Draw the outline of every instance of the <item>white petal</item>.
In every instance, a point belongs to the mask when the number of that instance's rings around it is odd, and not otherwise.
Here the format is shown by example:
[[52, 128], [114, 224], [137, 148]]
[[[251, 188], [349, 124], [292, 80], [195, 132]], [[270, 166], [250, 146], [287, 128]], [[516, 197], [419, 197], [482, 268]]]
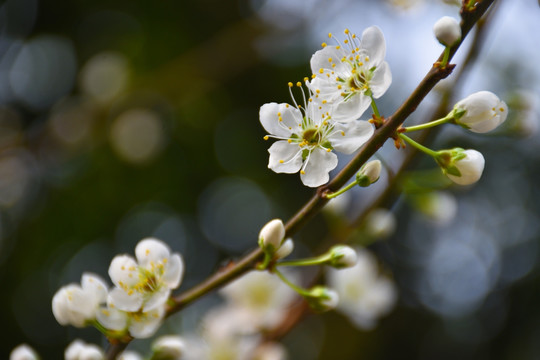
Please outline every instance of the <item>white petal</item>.
[[474, 183], [479, 180], [482, 174], [484, 168], [485, 162], [483, 155], [479, 152], [475, 150], [470, 149], [464, 151], [466, 157], [456, 162], [455, 165], [461, 173], [461, 176], [457, 176], [449, 174], [446, 175], [454, 182], [461, 185], [468, 185]]
[[174, 289], [178, 287], [182, 278], [184, 270], [184, 265], [181, 255], [174, 253], [169, 259], [166, 265], [165, 264], [165, 269], [164, 273], [162, 277], [162, 281], [166, 284], [169, 289]]
[[106, 283], [98, 276], [94, 274], [88, 273], [84, 273], [82, 277], [81, 285], [86, 294], [91, 294], [95, 297], [98, 304], [106, 302], [108, 291], [108, 287]]
[[84, 347], [79, 354], [79, 359], [77, 360], [104, 360], [104, 355], [102, 350], [98, 347], [95, 345], [92, 344], [84, 346]]
[[144, 303], [144, 307], [143, 305], [142, 311], [147, 312], [155, 309], [165, 304], [165, 303], [169, 297], [171, 290], [163, 286], [157, 290], [153, 292], [151, 296]]
[[136, 261], [130, 256], [126, 255], [118, 255], [113, 259], [109, 268], [108, 273], [112, 281], [116, 286], [121, 287], [121, 283], [129, 287], [135, 285], [138, 281], [138, 265]]
[[147, 238], [140, 241], [137, 245], [135, 249], [136, 256], [139, 266], [150, 270], [154, 268], [156, 264], [167, 262], [170, 255], [170, 249], [165, 243], [160, 240], [153, 238]]
[[65, 350], [64, 354], [65, 360], [79, 360], [80, 354], [83, 350], [86, 345], [82, 340], [78, 339], [76, 339], [68, 345], [68, 346]]
[[105, 308], [103, 307], [96, 312], [96, 317], [100, 324], [107, 329], [117, 331], [121, 331], [126, 329], [127, 325], [127, 313], [114, 308]]
[[134, 312], [138, 311], [141, 307], [143, 303], [143, 296], [138, 292], [132, 292], [130, 296], [126, 291], [119, 288], [114, 288], [109, 292], [108, 299], [108, 304], [123, 311]]
[[277, 173], [295, 173], [299, 171], [302, 165], [302, 158], [301, 153], [302, 149], [296, 144], [282, 140], [274, 143], [268, 150], [270, 154], [268, 167]]
[[326, 183], [329, 179], [329, 172], [337, 166], [338, 162], [337, 155], [332, 152], [328, 152], [320, 148], [316, 148], [311, 152], [309, 160], [304, 170], [305, 174], [301, 174], [301, 179], [304, 185], [311, 187], [316, 187]]
[[[279, 104], [275, 103], [266, 103], [260, 109], [260, 121], [265, 130], [272, 135], [288, 138], [302, 121], [303, 117], [301, 111], [294, 107], [284, 103]], [[278, 121], [281, 115], [282, 121]]]
[[131, 335], [136, 338], [146, 338], [152, 336], [156, 332], [160, 325], [163, 317], [164, 311], [163, 307], [157, 309], [141, 315], [143, 316], [131, 317], [131, 323], [129, 327], [129, 331]]
[[314, 93], [318, 92], [319, 96], [313, 99], [320, 104], [322, 100], [326, 100], [330, 104], [342, 100], [341, 92], [344, 91], [338, 88], [339, 83], [336, 80], [336, 75], [346, 79], [351, 76], [350, 72], [345, 74], [340, 74], [336, 72], [335, 76], [329, 78], [325, 76], [317, 76], [309, 83], [309, 87]]
[[337, 103], [333, 106], [331, 115], [331, 119], [337, 122], [347, 122], [356, 120], [361, 117], [364, 112], [369, 108], [372, 100], [361, 92], [356, 92], [354, 95], [345, 101], [341, 101]]
[[359, 120], [361, 121], [355, 121], [344, 124], [336, 124], [334, 128], [334, 134], [328, 138], [333, 148], [338, 151], [347, 154], [351, 154], [364, 144], [372, 135], [374, 131], [373, 125], [369, 122]]
[[373, 74], [373, 76], [369, 82], [369, 86], [373, 94], [373, 98], [378, 98], [384, 94], [387, 90], [391, 84], [392, 80], [392, 75], [388, 63], [385, 61], [378, 65]]
[[376, 26], [372, 26], [363, 31], [361, 43], [361, 49], [366, 49], [370, 58], [370, 62], [377, 65], [383, 61], [385, 56], [385, 41], [384, 36], [381, 30]]
[[59, 324], [64, 325], [69, 325], [69, 316], [68, 303], [67, 296], [65, 292], [65, 287], [63, 287], [57, 291], [54, 296], [52, 300], [52, 308], [53, 314]]
[[[347, 55], [346, 51], [342, 48], [339, 49], [335, 46], [327, 46], [322, 49], [315, 52], [310, 61], [312, 73], [316, 75], [316, 77], [320, 76], [320, 69], [326, 70], [330, 70], [335, 72], [339, 72], [341, 67], [345, 66], [340, 60]], [[335, 67], [332, 67], [332, 63], [336, 65]], [[328, 61], [331, 59], [333, 61]]]

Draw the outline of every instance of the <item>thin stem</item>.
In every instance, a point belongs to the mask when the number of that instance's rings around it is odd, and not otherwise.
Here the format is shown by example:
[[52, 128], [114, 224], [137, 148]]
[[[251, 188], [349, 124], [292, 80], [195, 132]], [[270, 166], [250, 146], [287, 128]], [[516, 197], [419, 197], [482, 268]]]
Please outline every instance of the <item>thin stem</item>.
[[276, 266], [307, 266], [320, 265], [326, 263], [331, 257], [327, 254], [323, 254], [323, 255], [316, 257], [304, 259], [293, 260], [276, 263]]
[[380, 118], [380, 114], [374, 99], [372, 94], [370, 95], [371, 99], [371, 106], [373, 111], [376, 118]]
[[337, 197], [337, 196], [342, 194], [351, 189], [357, 185], [357, 181], [356, 180], [352, 182], [338, 191], [333, 193], [326, 194], [325, 197], [329, 199], [331, 199]]
[[426, 123], [413, 126], [405, 127], [403, 128], [403, 132], [408, 132], [422, 130], [426, 129], [443, 124], [447, 123], [453, 120], [453, 112], [449, 113], [446, 117], [439, 119]]
[[450, 46], [445, 46], [445, 48], [442, 61], [441, 61], [439, 66], [444, 69], [447, 65], [449, 60], [450, 50]]
[[309, 295], [309, 291], [298, 286], [289, 281], [279, 270], [275, 269], [274, 268], [274, 273], [287, 285], [298, 293], [303, 296], [307, 296]]
[[435, 158], [437, 158], [438, 157], [438, 153], [420, 144], [402, 133], [401, 134], [400, 132], [399, 137], [417, 149]]

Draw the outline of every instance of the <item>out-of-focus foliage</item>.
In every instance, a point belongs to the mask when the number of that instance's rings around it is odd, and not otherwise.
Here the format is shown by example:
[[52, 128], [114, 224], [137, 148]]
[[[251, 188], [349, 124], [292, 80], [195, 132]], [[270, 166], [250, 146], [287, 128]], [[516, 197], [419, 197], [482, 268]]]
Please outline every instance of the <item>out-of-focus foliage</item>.
[[[443, 15], [458, 17], [458, 7], [434, 1], [287, 1], [283, 0], [197, 1], [68, 1], [8, 0], [0, 6], [0, 281], [2, 288], [0, 320], [4, 327], [0, 359], [21, 342], [28, 342], [46, 358], [61, 358], [65, 346], [77, 336], [95, 344], [104, 341], [95, 329], [62, 328], [52, 317], [51, 297], [60, 286], [79, 279], [83, 271], [92, 271], [104, 277], [113, 255], [130, 252], [139, 240], [150, 235], [161, 239], [184, 256], [187, 274], [180, 290], [189, 288], [216, 270], [222, 261], [255, 247], [259, 228], [273, 217], [288, 218], [312, 193], [294, 176], [276, 174], [267, 169], [268, 155], [257, 113], [264, 102], [289, 102], [286, 83], [309, 76], [309, 60], [328, 32], [341, 33], [346, 27], [359, 34], [370, 25], [378, 25], [385, 35], [394, 82], [378, 107], [388, 117], [412, 90], [442, 50], [431, 31], [434, 22]], [[399, 287], [399, 306], [372, 331], [358, 331], [338, 313], [309, 318], [283, 339], [293, 359], [391, 359], [395, 358], [428, 359], [532, 359], [540, 357], [537, 335], [540, 331], [538, 248], [540, 238], [539, 135], [530, 132], [537, 127], [538, 111], [521, 104], [523, 90], [538, 104], [540, 77], [537, 42], [539, 9], [536, 2], [502, 0], [479, 60], [455, 95], [456, 101], [474, 91], [487, 89], [516, 104], [506, 127], [488, 136], [467, 133], [462, 129], [445, 127], [433, 144], [436, 149], [454, 146], [479, 149], [487, 160], [483, 179], [471, 189], [449, 188], [457, 203], [452, 203], [453, 221], [425, 195], [425, 172], [411, 173], [403, 187], [408, 193], [393, 206], [398, 221], [394, 236], [371, 246]], [[162, 332], [191, 330], [213, 300], [211, 296], [172, 318]], [[323, 221], [311, 221], [298, 236], [296, 253], [306, 255], [322, 241], [327, 227]], [[373, 193], [384, 188], [383, 178], [371, 188], [354, 190], [347, 217], [353, 219]], [[395, 164], [398, 152], [389, 144], [381, 152], [386, 164]], [[438, 98], [431, 95], [410, 121], [420, 120]], [[435, 166], [427, 160], [419, 163], [424, 170]], [[459, 67], [467, 42], [455, 60]], [[143, 349], [147, 343], [143, 341], [132, 344]]]

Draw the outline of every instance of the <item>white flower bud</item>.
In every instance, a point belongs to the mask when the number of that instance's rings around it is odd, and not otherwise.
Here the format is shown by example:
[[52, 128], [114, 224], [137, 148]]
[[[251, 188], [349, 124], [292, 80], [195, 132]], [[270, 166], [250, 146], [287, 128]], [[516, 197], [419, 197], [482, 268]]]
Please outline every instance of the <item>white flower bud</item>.
[[185, 350], [185, 344], [182, 338], [178, 336], [171, 335], [169, 336], [163, 336], [159, 338], [154, 342], [152, 347], [154, 354], [154, 358], [162, 360], [176, 360], [180, 359]]
[[38, 360], [39, 358], [37, 354], [31, 347], [26, 344], [22, 344], [14, 348], [10, 354], [10, 360]]
[[128, 351], [130, 350], [122, 352], [119, 356], [118, 359], [119, 360], [143, 360], [143, 357], [138, 353], [134, 351]]
[[335, 268], [345, 268], [354, 266], [357, 262], [357, 255], [355, 250], [348, 246], [343, 245], [339, 245], [331, 248], [329, 252], [331, 259], [327, 264]]
[[66, 360], [104, 360], [104, 354], [102, 350], [98, 346], [91, 344], [87, 344], [81, 340], [75, 339], [66, 349], [64, 355]]
[[[437, 160], [441, 166], [444, 173], [454, 182], [460, 185], [467, 185], [472, 184], [479, 180], [482, 174], [484, 168], [485, 162], [483, 155], [479, 152], [471, 149], [465, 150], [459, 148], [438, 152], [442, 155], [443, 161]], [[444, 157], [450, 157], [449, 160], [444, 160]]]
[[500, 100], [496, 95], [488, 91], [481, 91], [470, 95], [456, 104], [453, 111], [456, 123], [476, 133], [484, 133], [494, 129], [505, 121], [508, 113], [508, 108], [505, 102]]
[[374, 160], [365, 164], [360, 170], [357, 174], [356, 177], [358, 185], [362, 187], [366, 187], [374, 183], [379, 179], [382, 166], [380, 160]]
[[334, 309], [338, 305], [339, 299], [337, 292], [333, 290], [323, 286], [316, 286], [309, 291], [309, 295], [305, 295], [305, 297], [312, 309], [319, 312], [322, 312]]
[[287, 238], [283, 243], [279, 249], [275, 252], [274, 257], [276, 260], [282, 259], [286, 257], [291, 254], [294, 249], [294, 244], [292, 240], [293, 239]]
[[259, 246], [265, 250], [274, 253], [281, 245], [281, 243], [285, 236], [285, 230], [284, 225], [281, 219], [274, 219], [264, 225], [259, 234]]
[[435, 36], [440, 43], [446, 46], [451, 46], [461, 39], [461, 29], [459, 24], [456, 19], [452, 18], [453, 17], [444, 16], [435, 23], [433, 29]]

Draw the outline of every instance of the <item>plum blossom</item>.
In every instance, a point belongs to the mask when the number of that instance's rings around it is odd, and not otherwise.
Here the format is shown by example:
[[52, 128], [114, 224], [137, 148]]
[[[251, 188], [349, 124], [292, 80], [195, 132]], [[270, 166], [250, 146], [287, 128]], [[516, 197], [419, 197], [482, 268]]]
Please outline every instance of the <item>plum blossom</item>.
[[97, 346], [92, 344], [88, 344], [79, 339], [75, 339], [66, 349], [64, 355], [66, 360], [104, 360], [105, 356], [102, 349]]
[[392, 77], [388, 63], [384, 59], [386, 50], [384, 37], [380, 29], [374, 25], [364, 30], [361, 40], [345, 29], [346, 38], [343, 44], [332, 46], [323, 43], [323, 48], [315, 53], [311, 59], [311, 67], [314, 77], [309, 85], [318, 98], [328, 102], [331, 106], [332, 117], [334, 121], [346, 122], [358, 119], [369, 107], [373, 98], [378, 98], [384, 94], [392, 82]]
[[457, 103], [454, 107], [453, 112], [456, 123], [468, 129], [473, 132], [480, 133], [485, 133], [496, 128], [506, 120], [508, 112], [508, 108], [505, 102], [501, 100], [494, 94], [488, 91], [481, 91], [472, 94]]
[[109, 268], [109, 274], [116, 287], [109, 292], [108, 303], [118, 309], [127, 312], [147, 312], [158, 308], [164, 304], [168, 298], [172, 289], [177, 288], [180, 284], [184, 267], [182, 258], [178, 253], [171, 254], [169, 247], [158, 239], [148, 238], [140, 241], [135, 249], [136, 259], [128, 255], [119, 255], [113, 259]]
[[[317, 104], [311, 96], [303, 107], [295, 103], [294, 107], [284, 103], [269, 103], [262, 106], [260, 110], [260, 120], [262, 125], [269, 134], [264, 139], [273, 138], [279, 139], [269, 149], [270, 156], [268, 167], [277, 173], [295, 173], [299, 171], [303, 184], [310, 187], [317, 187], [329, 181], [329, 172], [337, 166], [338, 160], [337, 155], [331, 151], [335, 150], [347, 154], [353, 153], [369, 139], [374, 131], [373, 127], [368, 121], [351, 121], [345, 124], [335, 122], [332, 115], [325, 104]], [[288, 85], [292, 88], [292, 82]]]
[[108, 306], [106, 307], [102, 307], [97, 313], [97, 319], [102, 326], [109, 330], [121, 332], [128, 332], [133, 338], [147, 338], [155, 334], [161, 324], [165, 314], [165, 306], [160, 306], [145, 312], [141, 311], [133, 312], [128, 312], [120, 310], [113, 306]]
[[70, 284], [60, 288], [54, 296], [52, 302], [52, 311], [57, 321], [62, 325], [66, 325], [70, 324], [77, 327], [84, 327], [90, 321], [96, 318], [96, 313], [99, 306], [105, 302], [107, 298], [107, 286], [105, 282], [96, 275], [90, 273], [86, 273], [82, 275], [81, 285], [75, 284]]
[[391, 281], [385, 277], [378, 274], [376, 260], [370, 253], [365, 250], [357, 249], [358, 260], [357, 264], [353, 267], [338, 270], [330, 268], [328, 275], [328, 284], [339, 294], [339, 301], [336, 309], [349, 317], [352, 323], [361, 328], [366, 329], [370, 329], [374, 327], [378, 318], [388, 312], [393, 307], [397, 296], [395, 287]]
[[35, 351], [29, 345], [25, 344], [22, 344], [14, 348], [10, 354], [9, 360], [37, 360], [40, 358], [39, 357]]

